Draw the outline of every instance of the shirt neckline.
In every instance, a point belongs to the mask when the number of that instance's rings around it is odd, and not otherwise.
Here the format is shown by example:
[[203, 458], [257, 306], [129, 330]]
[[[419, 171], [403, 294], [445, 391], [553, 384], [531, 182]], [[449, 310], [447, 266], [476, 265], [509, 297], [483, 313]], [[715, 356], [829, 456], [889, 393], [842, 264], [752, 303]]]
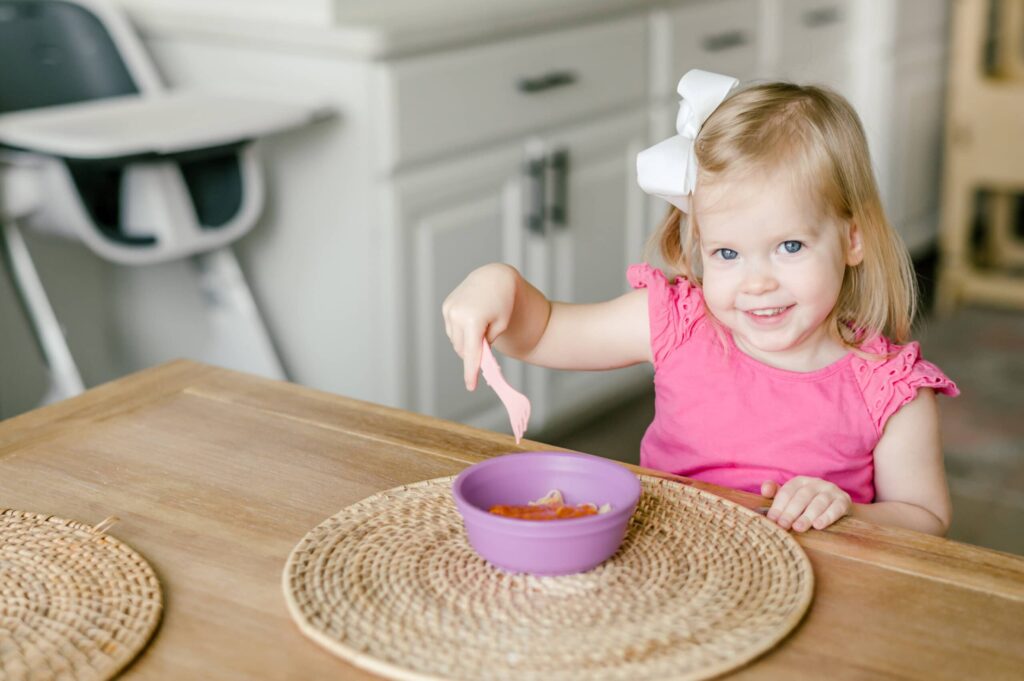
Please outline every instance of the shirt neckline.
[[820, 380], [829, 377], [842, 370], [851, 360], [856, 355], [851, 351], [833, 362], [819, 369], [807, 372], [795, 371], [772, 366], [745, 353], [736, 343], [730, 330], [722, 329], [728, 340], [729, 351], [734, 353], [745, 363], [765, 373], [787, 380], [805, 382]]

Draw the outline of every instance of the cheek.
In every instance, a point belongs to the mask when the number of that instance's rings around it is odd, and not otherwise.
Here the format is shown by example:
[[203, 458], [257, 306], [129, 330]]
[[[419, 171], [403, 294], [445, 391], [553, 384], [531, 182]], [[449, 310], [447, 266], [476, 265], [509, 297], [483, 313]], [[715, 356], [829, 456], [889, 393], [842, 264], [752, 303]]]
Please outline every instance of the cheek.
[[810, 300], [820, 305], [830, 307], [837, 301], [844, 273], [836, 271], [832, 263], [826, 263], [822, 262], [790, 273], [791, 277], [787, 283], [792, 291], [804, 291]]
[[713, 269], [712, 271], [705, 270], [703, 281], [703, 294], [708, 308], [714, 311], [724, 309], [729, 306], [733, 297], [732, 291], [733, 287], [728, 276], [724, 273]]

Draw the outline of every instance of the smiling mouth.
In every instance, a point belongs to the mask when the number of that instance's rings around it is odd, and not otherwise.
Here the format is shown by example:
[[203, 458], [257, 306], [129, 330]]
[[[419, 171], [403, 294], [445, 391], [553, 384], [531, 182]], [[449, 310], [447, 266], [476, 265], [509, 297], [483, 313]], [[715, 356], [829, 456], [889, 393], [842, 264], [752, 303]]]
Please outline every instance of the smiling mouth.
[[753, 310], [748, 310], [747, 313], [757, 317], [760, 317], [764, 318], [777, 316], [785, 312], [793, 306], [791, 305], [773, 308], [764, 308]]

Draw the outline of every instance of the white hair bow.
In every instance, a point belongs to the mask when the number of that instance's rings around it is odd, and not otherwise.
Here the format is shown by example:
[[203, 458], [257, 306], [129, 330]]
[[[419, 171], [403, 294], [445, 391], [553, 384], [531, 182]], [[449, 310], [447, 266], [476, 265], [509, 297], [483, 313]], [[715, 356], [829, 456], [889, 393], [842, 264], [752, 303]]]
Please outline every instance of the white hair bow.
[[676, 124], [678, 134], [639, 153], [637, 159], [637, 182], [645, 192], [663, 198], [684, 212], [689, 212], [690, 196], [696, 184], [697, 174], [697, 162], [694, 146], [696, 137], [705, 121], [739, 83], [735, 78], [693, 68], [680, 79], [677, 90], [682, 98]]

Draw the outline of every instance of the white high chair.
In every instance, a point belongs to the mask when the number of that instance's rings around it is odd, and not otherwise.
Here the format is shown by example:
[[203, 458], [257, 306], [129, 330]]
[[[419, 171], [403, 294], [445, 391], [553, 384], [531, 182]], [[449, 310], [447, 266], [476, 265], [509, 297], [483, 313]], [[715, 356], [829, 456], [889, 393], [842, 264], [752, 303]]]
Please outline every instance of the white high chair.
[[[25, 308], [50, 375], [50, 385], [43, 404], [82, 392], [83, 383], [18, 227], [22, 226], [78, 240], [100, 257], [123, 265], [143, 265], [186, 257], [197, 258], [211, 330], [210, 355], [233, 358], [234, 366], [270, 377], [285, 378], [284, 370], [229, 244], [252, 229], [263, 207], [264, 189], [254, 141], [260, 137], [310, 122], [327, 114], [324, 108], [164, 90], [154, 67], [124, 15], [106, 0], [0, 0], [0, 241], [15, 288]], [[242, 334], [249, 336], [242, 347], [236, 342]]]

